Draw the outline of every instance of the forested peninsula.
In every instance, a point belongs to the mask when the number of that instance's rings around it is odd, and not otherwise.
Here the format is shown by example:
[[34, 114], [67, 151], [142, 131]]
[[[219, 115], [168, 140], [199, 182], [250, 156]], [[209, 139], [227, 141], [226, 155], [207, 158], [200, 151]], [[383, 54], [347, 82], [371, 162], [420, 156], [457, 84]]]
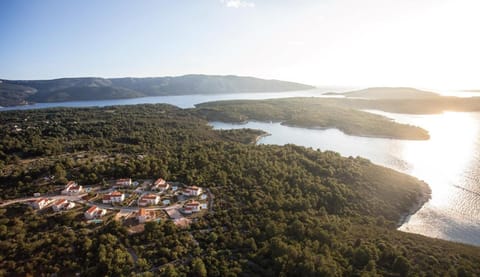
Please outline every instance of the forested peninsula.
[[252, 144], [262, 132], [248, 129], [226, 131], [212, 130], [202, 111], [159, 104], [94, 108], [63, 108], [0, 112], [0, 193], [2, 202], [36, 193], [47, 194], [63, 187], [68, 180], [75, 180], [82, 185], [95, 185], [111, 179], [129, 177], [134, 179], [161, 176], [169, 180], [192, 184], [201, 184], [216, 196], [212, 210], [186, 228], [180, 228], [168, 220], [146, 223], [143, 232], [130, 234], [121, 221], [112, 220], [92, 225], [84, 222], [81, 210], [74, 209], [60, 213], [35, 211], [22, 203], [0, 207], [0, 275], [11, 276], [41, 274], [96, 276], [343, 276], [480, 276], [480, 248], [397, 231], [397, 222], [430, 191], [426, 184], [414, 178], [374, 164], [362, 158], [344, 157], [330, 151], [325, 152], [292, 145], [280, 146]]
[[395, 122], [386, 117], [363, 111], [355, 107], [349, 107], [343, 103], [347, 100], [337, 100], [331, 99], [310, 97], [312, 98], [289, 98], [265, 100], [238, 100], [211, 102], [196, 105], [196, 112], [210, 121], [216, 121], [240, 123], [251, 120], [258, 121], [268, 121], [281, 122], [286, 125], [299, 127], [314, 128], [336, 128], [347, 134], [360, 136], [418, 140], [425, 140], [430, 137], [427, 131], [419, 127]]

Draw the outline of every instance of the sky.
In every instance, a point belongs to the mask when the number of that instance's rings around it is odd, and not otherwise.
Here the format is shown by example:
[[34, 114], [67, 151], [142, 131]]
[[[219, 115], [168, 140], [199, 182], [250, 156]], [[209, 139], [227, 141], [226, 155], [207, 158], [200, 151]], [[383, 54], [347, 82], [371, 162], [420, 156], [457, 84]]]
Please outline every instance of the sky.
[[234, 0], [35, 0], [0, 0], [0, 79], [44, 79], [91, 76], [104, 77], [118, 77], [173, 76], [196, 73], [201, 74], [237, 75], [294, 81], [315, 85], [362, 86], [411, 86], [423, 88], [454, 89], [480, 89], [479, 67], [480, 63], [480, 1], [475, 0]]

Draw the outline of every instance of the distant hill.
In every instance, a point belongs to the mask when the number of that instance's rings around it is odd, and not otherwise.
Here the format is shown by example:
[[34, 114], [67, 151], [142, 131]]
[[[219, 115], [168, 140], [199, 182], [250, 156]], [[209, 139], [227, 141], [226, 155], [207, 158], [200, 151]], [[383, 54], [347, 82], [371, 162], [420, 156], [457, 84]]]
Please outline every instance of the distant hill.
[[312, 89], [314, 87], [307, 85], [291, 82], [272, 80], [268, 80], [251, 77], [207, 75], [184, 75], [186, 76], [171, 77], [135, 78], [122, 78], [110, 79], [113, 85], [139, 91], [151, 96], [166, 95], [209, 94], [241, 93], [252, 92], [270, 92]]
[[2, 82], [0, 82], [0, 106], [4, 106], [21, 105], [28, 104], [26, 99], [35, 93], [36, 89], [30, 87], [19, 85]]
[[374, 87], [376, 88], [371, 88], [343, 93], [329, 93], [329, 95], [343, 95], [346, 97], [356, 98], [375, 99], [418, 99], [435, 98], [440, 96], [439, 94], [432, 92], [420, 90], [414, 88], [402, 87]]
[[151, 96], [200, 94], [216, 94], [258, 92], [270, 92], [312, 89], [312, 86], [297, 83], [275, 80], [268, 80], [250, 77], [202, 75], [184, 75], [186, 76], [172, 77], [130, 78], [114, 78], [110, 79], [89, 77], [83, 78], [67, 78], [48, 80], [0, 80], [0, 106], [7, 106], [27, 104], [34, 102], [54, 102], [69, 101], [132, 98]]

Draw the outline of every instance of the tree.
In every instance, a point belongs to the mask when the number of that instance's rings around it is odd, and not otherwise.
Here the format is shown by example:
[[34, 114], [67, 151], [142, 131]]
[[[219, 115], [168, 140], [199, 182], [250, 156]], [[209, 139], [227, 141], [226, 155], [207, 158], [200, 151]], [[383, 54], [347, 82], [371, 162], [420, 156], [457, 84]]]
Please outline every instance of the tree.
[[61, 181], [65, 181], [66, 173], [66, 172], [63, 166], [62, 165], [57, 163], [54, 167], [53, 172], [54, 177], [55, 175], [56, 180]]
[[206, 277], [207, 275], [207, 271], [204, 263], [201, 258], [196, 258], [192, 260], [192, 272], [191, 270], [192, 276], [199, 277]]
[[396, 258], [393, 264], [393, 270], [398, 273], [402, 276], [407, 276], [407, 275], [410, 270], [411, 266], [408, 260], [403, 256], [400, 256]]

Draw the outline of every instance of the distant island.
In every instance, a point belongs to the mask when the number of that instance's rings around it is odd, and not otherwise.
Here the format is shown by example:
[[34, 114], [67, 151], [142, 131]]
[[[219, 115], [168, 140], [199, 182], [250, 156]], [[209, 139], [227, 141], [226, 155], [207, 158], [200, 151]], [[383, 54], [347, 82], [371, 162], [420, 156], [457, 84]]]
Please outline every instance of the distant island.
[[207, 75], [186, 75], [175, 77], [120, 78], [97, 78], [93, 77], [79, 78], [65, 78], [49, 80], [0, 80], [0, 106], [11, 106], [31, 104], [37, 102], [55, 102], [76, 101], [103, 100], [157, 96], [177, 95], [206, 94], [246, 93], [267, 92], [277, 92], [313, 89], [313, 86], [291, 82], [275, 80], [269, 80], [251, 77]]
[[327, 93], [327, 95], [337, 95], [344, 96], [348, 98], [378, 99], [428, 99], [433, 98], [440, 97], [440, 95], [436, 93], [417, 89], [413, 88], [403, 87], [374, 87], [361, 90], [345, 92], [346, 93]]

